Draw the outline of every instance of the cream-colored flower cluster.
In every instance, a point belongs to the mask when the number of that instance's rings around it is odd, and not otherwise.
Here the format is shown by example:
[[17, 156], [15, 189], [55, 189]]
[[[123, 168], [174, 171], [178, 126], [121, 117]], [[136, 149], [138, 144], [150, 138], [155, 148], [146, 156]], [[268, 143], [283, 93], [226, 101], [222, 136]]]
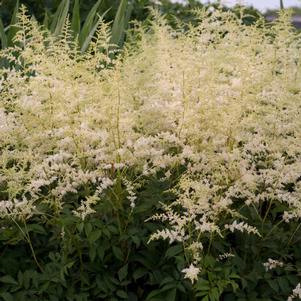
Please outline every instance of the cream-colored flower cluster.
[[197, 267], [196, 267], [192, 264], [187, 268], [183, 269], [182, 271], [184, 274], [184, 278], [185, 278], [189, 279], [193, 284], [198, 278], [198, 274], [200, 273], [200, 269]]
[[284, 265], [284, 263], [282, 261], [276, 260], [269, 258], [268, 258], [267, 262], [263, 263], [264, 268], [265, 266], [266, 271], [268, 271], [274, 269], [278, 267], [283, 267]]
[[224, 253], [219, 255], [217, 260], [220, 261], [222, 261], [230, 258], [235, 257], [235, 255], [231, 253]]
[[293, 294], [289, 296], [287, 300], [288, 301], [292, 301], [292, 300], [297, 298], [300, 299], [301, 299], [301, 285], [299, 282], [293, 291], [292, 293]]
[[225, 224], [225, 229], [227, 229], [232, 232], [237, 231], [243, 232], [247, 232], [249, 234], [253, 234], [251, 233], [261, 236], [256, 228], [246, 224], [246, 223], [243, 222], [237, 223], [236, 219], [232, 224]]
[[0, 52], [0, 59], [6, 62], [0, 72], [0, 209], [1, 219], [12, 214], [26, 219], [37, 213], [39, 204], [47, 204], [57, 215], [67, 203], [70, 196], [81, 195], [73, 209], [74, 214], [83, 220], [95, 212], [94, 206], [105, 199], [107, 193], [113, 195], [120, 187], [126, 191], [116, 199], [135, 210], [137, 200], [135, 191], [140, 179], [162, 172], [164, 181], [172, 177], [182, 166], [185, 170], [174, 189], [177, 199], [171, 204], [165, 204], [162, 211], [152, 218], [159, 223], [164, 222], [167, 227], [153, 234], [152, 239], [166, 239], [183, 243], [185, 249], [190, 255], [191, 265], [182, 272], [194, 282], [200, 270], [197, 266], [202, 257], [203, 238], [215, 235], [222, 237], [226, 232], [241, 231], [243, 235], [260, 235], [260, 231], [237, 212], [237, 203], [257, 208], [264, 203], [268, 209], [276, 202], [284, 204], [283, 220], [301, 219], [301, 59], [300, 40], [290, 25], [290, 17], [285, 11], [273, 27], [265, 26], [263, 19], [253, 26], [244, 26], [239, 18], [230, 12], [200, 10], [196, 12], [197, 24], [186, 30], [170, 28], [162, 17], [155, 12], [151, 30], [145, 31], [143, 27], [139, 28], [123, 51], [118, 54], [109, 43], [108, 27], [102, 23], [88, 53], [80, 54], [70, 42], [67, 25], [61, 37], [55, 39], [40, 29], [34, 21], [29, 21], [24, 10], [20, 14], [20, 28], [14, 49], [8, 48]]

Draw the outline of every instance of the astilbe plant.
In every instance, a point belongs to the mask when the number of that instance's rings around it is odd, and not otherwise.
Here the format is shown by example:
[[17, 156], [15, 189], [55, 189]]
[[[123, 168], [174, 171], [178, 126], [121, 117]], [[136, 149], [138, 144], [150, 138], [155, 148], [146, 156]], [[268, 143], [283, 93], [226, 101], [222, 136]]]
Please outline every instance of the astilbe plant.
[[[248, 272], [260, 261], [263, 275], [272, 259], [283, 263], [274, 267], [290, 271], [291, 284], [278, 295], [268, 296], [274, 300], [283, 300], [298, 283], [296, 260], [301, 257], [295, 249], [301, 214], [301, 116], [300, 39], [289, 23], [289, 13], [283, 12], [273, 26], [266, 25], [262, 19], [252, 26], [244, 26], [241, 20], [230, 12], [200, 10], [195, 12], [198, 25], [173, 30], [156, 11], [150, 28], [137, 27], [130, 36], [124, 51], [118, 52], [110, 43], [110, 34], [106, 24], [101, 24], [88, 52], [82, 55], [72, 41], [69, 25], [65, 24], [62, 36], [54, 38], [26, 16], [24, 7], [20, 14], [15, 46], [1, 51], [0, 59], [4, 61], [6, 68], [1, 69], [0, 134], [0, 213], [2, 227], [7, 230], [17, 225], [30, 247], [32, 255], [39, 270], [43, 273], [43, 263], [38, 259], [27, 228], [33, 220], [52, 225], [68, 212], [81, 224], [95, 216], [106, 221], [107, 215], [98, 209], [109, 203], [121, 234], [141, 201], [136, 195], [147, 180], [155, 176], [162, 182], [171, 181], [170, 193], [176, 195], [172, 202], [164, 203], [157, 213], [147, 217], [158, 225], [150, 240], [150, 244], [160, 238], [182, 247], [187, 265], [180, 265], [184, 278], [191, 279], [196, 296], [218, 301], [230, 283], [241, 292], [242, 301]], [[240, 265], [242, 282], [230, 280], [224, 280], [216, 287], [208, 286], [210, 266], [214, 265], [214, 259], [220, 266], [224, 260], [232, 261], [233, 268]], [[63, 227], [59, 239], [64, 240], [67, 234]], [[121, 218], [123, 210], [128, 210], [129, 215]]]

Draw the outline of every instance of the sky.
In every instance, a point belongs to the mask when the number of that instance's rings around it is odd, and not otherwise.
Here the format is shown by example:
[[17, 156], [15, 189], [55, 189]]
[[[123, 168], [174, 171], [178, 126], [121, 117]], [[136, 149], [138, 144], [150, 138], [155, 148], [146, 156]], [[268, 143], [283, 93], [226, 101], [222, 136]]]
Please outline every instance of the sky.
[[[280, 1], [278, 0], [245, 0], [243, 1], [245, 4], [252, 5], [262, 11], [264, 11], [267, 9], [272, 9], [279, 8], [280, 4]], [[299, 0], [283, 0], [284, 6], [287, 7], [292, 6], [296, 6], [301, 7], [301, 1]], [[237, 3], [237, 1], [235, 0], [224, 0], [224, 2], [230, 5]], [[203, 1], [201, 2], [205, 2], [207, 1]]]
[[[222, 0], [222, 1], [230, 6], [235, 4], [239, 2], [245, 3], [247, 5], [252, 5], [256, 8], [264, 12], [267, 9], [278, 9], [280, 5], [280, 0]], [[301, 7], [301, 0], [283, 0], [284, 5], [286, 8], [292, 6], [294, 6]], [[200, 2], [205, 3], [212, 2], [210, 3], [216, 2], [213, 0], [200, 0]], [[173, 0], [173, 2], [182, 2], [185, 0]]]

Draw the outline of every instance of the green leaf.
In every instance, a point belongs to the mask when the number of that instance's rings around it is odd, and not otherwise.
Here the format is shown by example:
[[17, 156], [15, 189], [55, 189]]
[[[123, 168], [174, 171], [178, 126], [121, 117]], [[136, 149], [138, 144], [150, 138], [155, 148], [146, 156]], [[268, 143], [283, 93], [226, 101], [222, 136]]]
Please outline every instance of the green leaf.
[[97, 253], [101, 261], [105, 260], [104, 259], [105, 251], [105, 249], [103, 244], [100, 244], [97, 249]]
[[212, 267], [216, 264], [216, 260], [211, 256], [210, 255], [206, 255], [204, 259], [204, 267]]
[[[94, 5], [87, 16], [81, 31], [79, 35], [79, 44], [82, 50], [84, 43], [86, 47], [86, 40], [90, 37], [91, 33], [92, 30], [97, 28], [99, 20], [99, 18], [97, 16], [97, 11], [102, 1], [103, 0], [98, 0]], [[95, 22], [95, 18], [98, 18], [96, 21]], [[95, 27], [96, 23], [97, 24], [96, 28]]]
[[135, 270], [133, 274], [134, 281], [135, 280], [136, 280], [143, 277], [143, 276], [147, 274], [147, 269], [141, 267], [136, 269]]
[[216, 278], [216, 274], [212, 273], [214, 272], [209, 272], [208, 270], [207, 276], [208, 274], [208, 278], [211, 283], [214, 283]]
[[75, 0], [72, 13], [71, 28], [72, 31], [74, 35], [74, 39], [75, 38], [79, 35], [80, 31], [81, 20], [80, 19], [80, 5], [79, 0]]
[[84, 228], [86, 236], [89, 237], [90, 233], [92, 232], [93, 228], [90, 222], [86, 223], [85, 222]]
[[102, 233], [102, 231], [101, 230], [98, 230], [94, 231], [90, 233], [89, 232], [88, 239], [89, 243], [91, 244], [95, 242], [101, 237]]
[[7, 275], [6, 276], [0, 277], [0, 282], [7, 284], [11, 284], [16, 285], [19, 283], [13, 278], [11, 277], [13, 276]]
[[91, 30], [89, 34], [83, 42], [82, 46], [81, 47], [81, 52], [84, 53], [88, 48], [93, 36], [97, 29], [97, 28], [99, 25], [101, 21], [101, 18], [99, 18], [98, 22], [95, 23], [95, 24]]
[[230, 281], [230, 285], [231, 285], [234, 292], [239, 288], [239, 285], [234, 281]]
[[14, 301], [14, 300], [13, 296], [9, 293], [8, 292], [4, 292], [0, 294], [0, 295], [3, 299], [5, 301]]
[[18, 271], [18, 277], [17, 275], [18, 279], [18, 283], [21, 287], [23, 283], [23, 275], [21, 271]]
[[162, 294], [161, 290], [154, 290], [148, 294], [146, 298], [146, 301], [152, 300], [155, 301], [153, 300], [159, 301], [157, 300], [162, 300], [162, 298], [158, 299], [160, 298], [154, 298], [160, 296], [161, 294], [162, 296]]
[[123, 299], [128, 299], [128, 295], [125, 291], [121, 290], [118, 290], [116, 293], [117, 296]]
[[19, 2], [19, 0], [17, 0], [14, 9], [11, 20], [9, 27], [8, 33], [7, 36], [7, 40], [8, 46], [12, 46], [13, 44], [13, 40], [18, 29], [15, 25], [17, 24], [18, 20]]
[[169, 283], [163, 286], [163, 288], [161, 288], [161, 292], [171, 291], [169, 290], [173, 289], [176, 289], [177, 285], [177, 282], [175, 281], [171, 282], [173, 283]]
[[176, 299], [177, 290], [178, 289], [174, 288], [168, 292], [165, 297], [164, 300], [169, 301], [175, 301]]
[[210, 301], [219, 301], [219, 297], [220, 297], [219, 291], [217, 287], [214, 287], [209, 293], [209, 295]]
[[164, 286], [162, 285], [169, 283], [174, 283], [175, 281], [175, 279], [173, 277], [169, 276], [165, 277], [161, 282], [160, 280], [160, 286]]
[[84, 223], [82, 222], [78, 223], [76, 226], [77, 230], [81, 233], [83, 231], [84, 227]]
[[65, 24], [68, 13], [70, 2], [70, 0], [63, 0], [58, 7], [51, 25], [50, 30], [55, 36], [60, 35], [62, 32], [63, 28]]
[[200, 279], [196, 284], [197, 289], [201, 291], [208, 291], [210, 289], [210, 285], [209, 281], [204, 279]]
[[107, 9], [100, 17], [98, 14], [98, 18], [95, 23], [90, 32], [86, 38], [83, 42], [83, 45], [81, 47], [81, 52], [83, 53], [87, 50], [92, 39], [99, 25], [102, 21], [104, 16], [108, 11]]
[[97, 251], [95, 247], [90, 246], [89, 251], [89, 256], [92, 262], [93, 262], [96, 256], [96, 251]]
[[30, 276], [30, 271], [28, 271], [26, 270], [23, 275], [23, 285], [26, 290], [28, 290], [30, 285], [31, 275]]
[[45, 28], [49, 28], [50, 24], [50, 16], [49, 11], [46, 7], [45, 9], [44, 17], [43, 21], [43, 25]]
[[173, 246], [167, 249], [169, 250], [166, 251], [165, 258], [171, 258], [180, 253], [183, 252], [183, 248], [182, 245], [178, 244], [178, 245]]
[[138, 247], [139, 247], [141, 243], [140, 237], [138, 236], [133, 235], [132, 237], [131, 235], [131, 238], [135, 244], [137, 248]]
[[5, 32], [3, 23], [1, 17], [0, 19], [0, 32], [1, 48], [3, 49], [7, 47], [8, 45], [7, 37]]
[[113, 23], [112, 30], [111, 43], [118, 46], [122, 46], [125, 34], [125, 30], [127, 29], [128, 23], [131, 15], [132, 9], [132, 4], [131, 2], [129, 6], [128, 4], [128, 0], [121, 0], [120, 4]]
[[47, 234], [47, 233], [43, 227], [41, 225], [37, 224], [30, 224], [26, 226], [28, 227], [27, 228], [29, 232], [32, 232], [40, 234]]
[[270, 287], [277, 293], [279, 292], [279, 288], [278, 284], [276, 280], [269, 280], [267, 281]]
[[128, 264], [127, 264], [121, 268], [118, 272], [118, 276], [120, 281], [122, 281], [127, 277], [128, 271]]
[[106, 228], [105, 228], [102, 230], [105, 236], [110, 239], [111, 238], [111, 234], [109, 230]]
[[114, 234], [118, 234], [119, 232], [118, 227], [115, 225], [108, 225], [107, 227], [110, 232]]
[[278, 283], [278, 284], [280, 288], [283, 293], [286, 293], [290, 291], [290, 286], [288, 280], [284, 277], [279, 278], [277, 279]]
[[122, 261], [123, 259], [123, 254], [120, 248], [113, 246], [112, 249], [114, 256], [118, 259]]
[[195, 294], [197, 297], [207, 296], [208, 295], [208, 291], [200, 291]]

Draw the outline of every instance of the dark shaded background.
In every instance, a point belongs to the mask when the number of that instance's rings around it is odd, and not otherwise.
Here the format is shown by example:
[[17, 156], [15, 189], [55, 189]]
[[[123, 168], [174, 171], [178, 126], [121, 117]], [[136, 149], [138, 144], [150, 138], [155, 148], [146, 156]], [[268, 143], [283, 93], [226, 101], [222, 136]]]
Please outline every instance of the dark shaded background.
[[[49, 12], [53, 13], [58, 6], [61, 0], [20, 0], [20, 3], [25, 4], [31, 14], [33, 14], [39, 21], [43, 20], [45, 13], [45, 9]], [[203, 5], [194, 0], [190, 1], [189, 5], [177, 4], [173, 4], [168, 0], [163, 0], [162, 3], [162, 9], [166, 12], [181, 16], [188, 9], [194, 7], [200, 7]], [[134, 1], [133, 0], [134, 6], [132, 18], [142, 20], [146, 18], [148, 11], [147, 7], [152, 5], [152, 1], [148, 0], [138, 0]], [[0, 15], [4, 22], [4, 24], [8, 24], [16, 2], [15, 0], [2, 0], [0, 7]], [[100, 6], [99, 11], [101, 12], [105, 11], [110, 8], [111, 8], [106, 17], [107, 20], [111, 20], [113, 19], [120, 1], [121, 0], [103, 0]], [[90, 9], [95, 4], [96, 0], [82, 0], [80, 4], [81, 6], [81, 16], [83, 20], [84, 20]], [[71, 9], [73, 6], [74, 1], [71, 0]]]
[[[170, 0], [161, 0], [162, 5], [160, 6], [160, 10], [169, 17], [170, 21], [173, 21], [173, 15], [184, 21], [190, 21], [193, 17], [191, 13], [191, 9], [199, 7], [203, 7], [203, 5], [196, 0], [189, 0], [187, 4], [175, 3], [171, 3]], [[49, 14], [54, 13], [60, 2], [60, 0], [20, 0], [20, 3], [25, 4], [31, 14], [35, 16], [38, 21], [43, 21], [46, 10]], [[129, 0], [133, 2], [132, 19], [142, 21], [146, 19], [149, 11], [148, 7], [154, 5], [152, 0]], [[5, 26], [8, 26], [16, 1], [17, 0], [0, 0], [0, 16]], [[116, 13], [120, 0], [103, 0], [99, 8], [99, 12], [103, 12], [110, 8], [109, 12], [106, 14], [105, 19], [108, 21], [112, 21]], [[92, 6], [95, 4], [96, 0], [80, 0], [81, 10], [81, 15], [82, 21], [84, 20]], [[257, 10], [250, 8], [248, 13], [257, 18], [260, 14]], [[245, 23], [252, 23], [255, 18], [245, 19]], [[71, 9], [75, 0], [71, 0]]]

